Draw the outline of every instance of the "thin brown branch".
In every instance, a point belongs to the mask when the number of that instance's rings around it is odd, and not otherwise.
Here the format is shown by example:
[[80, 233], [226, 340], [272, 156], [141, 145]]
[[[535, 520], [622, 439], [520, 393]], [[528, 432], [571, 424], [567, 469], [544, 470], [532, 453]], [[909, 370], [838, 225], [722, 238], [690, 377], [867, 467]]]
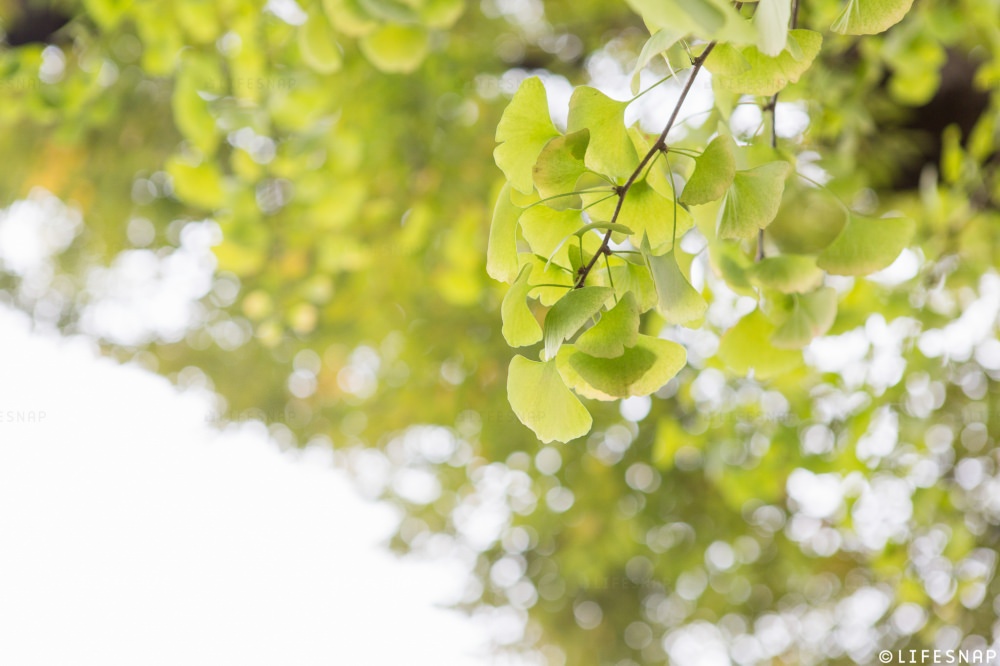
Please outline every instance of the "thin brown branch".
[[[626, 181], [618, 190], [618, 201], [609, 223], [614, 224], [619, 216], [626, 196], [631, 188], [637, 180], [645, 167], [658, 152], [667, 149], [666, 138], [677, 120], [681, 108], [696, 79], [705, 61], [716, 45], [716, 41], [711, 41], [698, 57], [693, 60], [691, 72], [681, 91], [679, 98], [664, 128], [655, 142], [642, 159]], [[609, 246], [612, 232], [609, 228], [604, 237], [601, 245], [587, 264], [580, 269], [575, 288], [583, 287], [586, 279], [601, 255], [611, 252]]]

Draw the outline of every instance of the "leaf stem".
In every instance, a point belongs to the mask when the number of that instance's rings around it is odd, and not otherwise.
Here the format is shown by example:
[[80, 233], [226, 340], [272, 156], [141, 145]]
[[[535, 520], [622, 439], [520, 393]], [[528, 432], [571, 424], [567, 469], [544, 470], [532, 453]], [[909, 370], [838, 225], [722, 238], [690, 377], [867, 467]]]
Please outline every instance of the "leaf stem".
[[[716, 40], [708, 43], [704, 51], [693, 60], [691, 72], [681, 91], [679, 98], [662, 132], [624, 184], [618, 190], [618, 201], [610, 222], [615, 223], [621, 211], [626, 196], [650, 160], [659, 152], [666, 148], [666, 138], [677, 120], [681, 108], [697, 77], [704, 63], [716, 45]], [[580, 288], [584, 286], [587, 277], [601, 255], [608, 249], [612, 233], [610, 228], [606, 233], [600, 247], [587, 264], [580, 269], [575, 287]]]

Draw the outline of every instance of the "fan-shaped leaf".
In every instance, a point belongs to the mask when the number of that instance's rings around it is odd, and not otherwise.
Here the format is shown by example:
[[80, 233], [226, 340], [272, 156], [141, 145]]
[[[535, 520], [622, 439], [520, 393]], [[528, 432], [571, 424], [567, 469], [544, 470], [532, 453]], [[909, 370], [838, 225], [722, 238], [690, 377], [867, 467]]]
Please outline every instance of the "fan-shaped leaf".
[[533, 267], [529, 264], [522, 268], [517, 278], [507, 292], [501, 305], [502, 327], [502, 334], [510, 346], [515, 347], [527, 346], [535, 343], [542, 339], [542, 330], [527, 303], [528, 294], [532, 288], [528, 281]]
[[914, 222], [908, 218], [896, 217], [875, 219], [852, 214], [838, 236], [833, 241], [819, 256], [817, 262], [818, 266], [830, 273], [838, 275], [867, 275], [888, 267], [907, 245], [915, 230]]
[[516, 233], [517, 225], [522, 209], [514, 205], [510, 198], [510, 184], [506, 182], [498, 197], [491, 224], [487, 252], [487, 273], [494, 279], [509, 283], [516, 278], [518, 270], [518, 263], [516, 241]]
[[613, 100], [594, 88], [582, 86], [575, 90], [570, 100], [568, 120], [568, 132], [575, 132], [588, 128], [590, 132], [590, 140], [585, 153], [585, 163], [588, 168], [612, 178], [624, 181], [636, 167], [638, 159], [624, 122], [624, 112], [628, 103]]
[[555, 303], [546, 316], [544, 330], [544, 346], [546, 359], [554, 358], [564, 340], [568, 339], [597, 314], [612, 295], [613, 291], [610, 287], [591, 286], [572, 290]]
[[427, 55], [429, 48], [429, 36], [425, 28], [418, 25], [386, 24], [359, 40], [360, 49], [367, 59], [380, 70], [387, 73], [409, 73], [415, 71]]
[[679, 199], [680, 202], [689, 205], [699, 205], [720, 199], [731, 185], [736, 172], [735, 154], [735, 141], [729, 135], [720, 135], [711, 141], [700, 156], [695, 159], [695, 169], [685, 186]]
[[560, 351], [556, 361], [559, 373], [567, 384], [582, 396], [605, 401], [634, 396], [648, 395], [658, 390], [678, 373], [686, 364], [686, 351], [684, 347], [674, 342], [640, 334], [634, 346], [627, 348], [621, 356], [614, 358], [602, 358], [585, 354], [572, 345], [566, 345]]
[[728, 191], [719, 222], [718, 235], [724, 239], [747, 239], [753, 237], [759, 229], [766, 228], [775, 217], [779, 208], [786, 178], [790, 169], [789, 163], [779, 161], [774, 161], [750, 170], [736, 172], [733, 182]]
[[[541, 197], [546, 198], [569, 193], [575, 190], [577, 180], [586, 170], [584, 159], [590, 137], [588, 128], [562, 136], [558, 136], [550, 140], [541, 151], [533, 168], [533, 181]], [[566, 200], [576, 198], [579, 202], [579, 197], [560, 197], [548, 205], [552, 206]]]
[[758, 286], [776, 290], [785, 293], [803, 293], [811, 291], [821, 284], [823, 277], [823, 271], [817, 267], [815, 258], [801, 255], [780, 255], [764, 259], [747, 269], [747, 274], [751, 281]]
[[507, 386], [508, 400], [515, 414], [521, 422], [533, 431], [542, 442], [560, 441], [568, 442], [589, 432], [593, 421], [588, 411], [566, 386], [557, 371], [555, 361], [537, 362], [518, 355], [512, 359], [508, 371]]
[[680, 269], [673, 250], [664, 255], [656, 256], [646, 252], [646, 256], [657, 292], [658, 298], [657, 310], [665, 317], [668, 323], [685, 325], [702, 319], [707, 309], [707, 304], [703, 297], [690, 283]]
[[627, 292], [613, 308], [604, 313], [598, 323], [581, 334], [574, 345], [580, 351], [591, 356], [603, 358], [616, 358], [622, 355], [627, 347], [634, 346], [638, 338], [640, 318], [639, 308], [633, 293]]
[[495, 138], [500, 144], [494, 151], [495, 161], [515, 189], [527, 194], [533, 191], [533, 168], [542, 150], [549, 141], [558, 134], [550, 119], [544, 86], [539, 78], [532, 77], [524, 80], [503, 113], [498, 125]]
[[[706, 68], [715, 75], [714, 81], [724, 88], [738, 93], [769, 96], [798, 81], [802, 74], [807, 71], [818, 54], [822, 43], [822, 36], [817, 32], [799, 29], [788, 32], [785, 49], [774, 57], [764, 54], [755, 46], [748, 46], [738, 52], [750, 66], [741, 73], [732, 73], [732, 64], [738, 61], [732, 46], [725, 44], [720, 45], [706, 61]], [[729, 63], [728, 67], [722, 66], [721, 63]]]
[[775, 347], [770, 340], [776, 329], [758, 309], [745, 316], [734, 326], [724, 333], [720, 340], [718, 356], [726, 365], [740, 375], [744, 375], [752, 369], [756, 378], [765, 379], [778, 375], [793, 369], [801, 363], [801, 353]]
[[844, 9], [832, 26], [833, 31], [843, 34], [860, 35], [880, 33], [899, 22], [911, 8], [913, 0], [848, 0]]

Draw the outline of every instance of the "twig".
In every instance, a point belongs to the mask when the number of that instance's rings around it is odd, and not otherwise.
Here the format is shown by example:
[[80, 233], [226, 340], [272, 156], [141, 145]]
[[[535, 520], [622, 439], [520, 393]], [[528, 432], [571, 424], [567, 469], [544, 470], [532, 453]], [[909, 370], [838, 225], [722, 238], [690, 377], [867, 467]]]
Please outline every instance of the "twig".
[[[610, 221], [611, 225], [615, 223], [620, 214], [625, 198], [649, 161], [655, 156], [657, 152], [666, 150], [666, 138], [676, 121], [681, 108], [695, 80], [705, 61], [717, 43], [713, 41], [707, 45], [705, 49], [692, 63], [691, 73], [684, 85], [677, 102], [666, 125], [655, 142], [623, 185], [617, 188], [618, 201]], [[587, 264], [580, 268], [575, 288], [583, 287], [586, 279], [601, 255], [609, 252], [609, 246], [612, 230], [608, 229], [599, 248]]]

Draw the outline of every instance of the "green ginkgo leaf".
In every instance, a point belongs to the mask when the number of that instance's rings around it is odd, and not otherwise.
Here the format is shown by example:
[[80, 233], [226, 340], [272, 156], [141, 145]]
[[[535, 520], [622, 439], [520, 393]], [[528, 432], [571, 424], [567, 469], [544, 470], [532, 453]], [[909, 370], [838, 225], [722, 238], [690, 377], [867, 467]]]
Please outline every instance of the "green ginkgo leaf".
[[683, 34], [693, 33], [707, 40], [712, 39], [730, 41], [742, 44], [752, 42], [755, 38], [756, 33], [746, 20], [726, 0], [628, 0], [628, 4], [652, 27], [677, 31]]
[[424, 27], [417, 25], [385, 24], [359, 40], [359, 47], [367, 59], [382, 72], [391, 73], [410, 73], [416, 70], [423, 61], [429, 50], [429, 35]]
[[870, 274], [883, 269], [892, 264], [909, 242], [915, 230], [914, 222], [907, 218], [899, 217], [881, 218], [877, 219], [851, 214], [841, 232], [819, 256], [817, 262], [818, 266], [831, 274], [857, 276]]
[[675, 204], [673, 200], [659, 193], [645, 181], [638, 181], [629, 188], [617, 220], [631, 229], [631, 241], [636, 246], [641, 245], [643, 237], [647, 238], [651, 247], [660, 250], [668, 248], [674, 236], [674, 218], [676, 213], [676, 237], [679, 238], [694, 226], [694, 221], [690, 213], [681, 206]]
[[546, 315], [544, 329], [544, 350], [546, 359], [554, 358], [564, 340], [570, 338], [598, 313], [607, 301], [612, 297], [613, 288], [600, 286], [592, 286], [571, 290], [555, 303]]
[[542, 330], [527, 303], [528, 294], [532, 288], [528, 281], [533, 267], [529, 264], [523, 267], [512, 285], [508, 290], [501, 304], [502, 334], [510, 346], [517, 347], [532, 345], [542, 339]]
[[768, 56], [777, 56], [785, 49], [789, 27], [789, 22], [791, 15], [791, 0], [760, 0], [753, 17], [753, 22], [758, 31], [759, 36], [757, 45], [760, 52]]
[[[534, 254], [522, 253], [518, 255], [521, 264], [530, 264], [533, 269], [528, 283], [533, 287], [532, 295], [544, 306], [550, 306], [554, 304], [567, 293], [567, 289], [573, 286], [575, 282], [575, 275], [570, 271], [569, 267]], [[566, 285], [564, 286], [538, 286], [540, 285]]]
[[328, 74], [339, 70], [342, 64], [342, 55], [333, 30], [325, 16], [319, 13], [310, 13], [306, 21], [299, 29], [298, 38], [300, 51], [305, 62], [314, 70], [323, 74]]
[[700, 156], [695, 159], [695, 169], [682, 191], [679, 201], [687, 205], [699, 205], [720, 199], [731, 185], [736, 172], [735, 151], [736, 146], [734, 140], [729, 135], [720, 135], [711, 141]]
[[580, 401], [566, 386], [557, 370], [555, 361], [537, 362], [518, 355], [512, 359], [508, 370], [507, 385], [508, 400], [514, 413], [522, 423], [532, 430], [542, 442], [560, 441], [567, 442], [585, 435], [591, 428], [592, 418]]
[[[541, 151], [533, 168], [533, 181], [541, 197], [548, 198], [573, 192], [580, 177], [586, 170], [584, 159], [590, 136], [588, 128], [562, 136], [558, 136], [550, 140]], [[579, 202], [579, 197], [561, 197], [548, 204], [553, 208], [571, 198]]]
[[648, 395], [658, 390], [678, 373], [686, 364], [686, 349], [675, 342], [645, 335], [639, 335], [635, 345], [627, 348], [621, 356], [613, 358], [596, 357], [582, 352], [574, 345], [566, 345], [560, 351], [556, 361], [558, 370], [566, 384], [579, 394], [588, 398], [607, 401], [627, 397]]
[[504, 111], [497, 127], [495, 140], [501, 144], [494, 150], [495, 161], [515, 189], [526, 194], [534, 190], [533, 169], [541, 152], [548, 142], [559, 134], [550, 119], [544, 86], [538, 77], [531, 77], [524, 80]]
[[[685, 33], [678, 30], [662, 29], [654, 32], [644, 45], [640, 52], [633, 70], [630, 82], [631, 91], [634, 95], [639, 92], [641, 72], [656, 55], [663, 53], [669, 49], [681, 39]], [[671, 63], [667, 62], [668, 68]]]
[[[814, 31], [799, 29], [788, 31], [785, 49], [773, 57], [762, 53], [757, 46], [748, 46], [737, 52], [749, 66], [739, 73], [732, 73], [733, 63], [737, 62], [736, 49], [728, 44], [721, 44], [706, 61], [706, 68], [714, 74], [713, 81], [722, 87], [737, 93], [770, 96], [778, 92], [790, 84], [798, 81], [802, 74], [806, 72], [819, 52], [822, 44], [822, 36]], [[726, 63], [728, 67], [722, 68], [720, 63]]]
[[[522, 213], [520, 220], [520, 226], [523, 237], [535, 254], [563, 265], [568, 265], [569, 261], [568, 249], [574, 234], [584, 223], [579, 210], [556, 210], [543, 205], [537, 205], [529, 208]], [[594, 242], [598, 239], [586, 238], [587, 249], [596, 248]]]
[[785, 254], [766, 258], [752, 265], [746, 272], [748, 277], [755, 285], [788, 294], [793, 293], [803, 293], [811, 291], [820, 285], [823, 279], [823, 271], [817, 266], [815, 258], [809, 256]]
[[640, 318], [639, 308], [634, 294], [628, 291], [613, 308], [604, 313], [598, 323], [581, 334], [575, 343], [576, 348], [587, 355], [603, 358], [616, 358], [622, 355], [627, 347], [633, 347], [638, 339]]
[[510, 283], [515, 279], [518, 273], [518, 262], [516, 242], [516, 232], [518, 220], [523, 210], [514, 205], [510, 198], [510, 184], [506, 182], [498, 197], [491, 224], [487, 250], [487, 273], [495, 280]]
[[651, 272], [658, 297], [657, 309], [670, 324], [686, 325], [702, 320], [707, 309], [707, 303], [700, 293], [695, 289], [683, 274], [678, 264], [673, 249], [667, 254], [656, 256], [644, 251]]
[[799, 349], [809, 344], [814, 338], [827, 332], [833, 324], [837, 310], [837, 294], [833, 288], [826, 287], [808, 294], [793, 296], [794, 304], [788, 317], [777, 329], [771, 337], [771, 341], [774, 346], [785, 349]]
[[771, 338], [775, 331], [775, 327], [758, 309], [745, 316], [721, 336], [718, 352], [718, 356], [727, 366], [738, 374], [744, 375], [753, 370], [755, 378], [764, 379], [776, 376], [793, 369], [801, 363], [801, 352], [777, 348], [771, 343]]
[[832, 26], [833, 31], [843, 34], [857, 35], [876, 34], [886, 30], [900, 21], [905, 16], [912, 6], [913, 0], [848, 0], [844, 9]]
[[624, 114], [628, 103], [611, 99], [595, 88], [581, 86], [574, 91], [570, 99], [568, 121], [568, 132], [577, 132], [588, 128], [591, 137], [584, 156], [587, 168], [623, 182], [637, 166], [638, 158], [624, 122]]
[[[640, 312], [645, 312], [655, 307], [658, 298], [650, 272], [644, 261], [637, 263], [621, 260], [619, 264], [612, 263], [610, 271], [615, 290], [619, 300], [623, 299], [628, 293], [632, 293], [637, 301]], [[603, 271], [595, 269], [594, 274], [603, 275]]]
[[756, 235], [759, 229], [765, 229], [777, 214], [784, 189], [785, 180], [790, 170], [788, 162], [774, 161], [750, 170], [737, 171], [727, 194], [720, 218], [718, 230], [719, 237], [725, 239], [749, 239]]

